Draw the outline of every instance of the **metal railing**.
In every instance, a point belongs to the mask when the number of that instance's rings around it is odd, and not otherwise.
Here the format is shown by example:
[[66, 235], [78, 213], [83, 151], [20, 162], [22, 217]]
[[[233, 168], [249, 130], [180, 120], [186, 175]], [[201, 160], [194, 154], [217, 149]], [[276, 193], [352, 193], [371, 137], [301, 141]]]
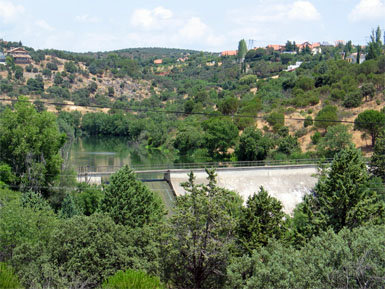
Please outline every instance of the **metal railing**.
[[[154, 171], [165, 170], [182, 169], [186, 170], [191, 169], [218, 168], [234, 168], [249, 167], [272, 166], [295, 165], [313, 165], [318, 164], [321, 162], [326, 163], [330, 163], [332, 159], [295, 159], [291, 160], [275, 160], [253, 161], [231, 162], [215, 162], [193, 163], [182, 163], [164, 164], [142, 165], [130, 165], [130, 168], [136, 171]], [[93, 173], [105, 173], [114, 172], [123, 167], [121, 166], [83, 166], [78, 168], [78, 173], [83, 174], [92, 172]]]

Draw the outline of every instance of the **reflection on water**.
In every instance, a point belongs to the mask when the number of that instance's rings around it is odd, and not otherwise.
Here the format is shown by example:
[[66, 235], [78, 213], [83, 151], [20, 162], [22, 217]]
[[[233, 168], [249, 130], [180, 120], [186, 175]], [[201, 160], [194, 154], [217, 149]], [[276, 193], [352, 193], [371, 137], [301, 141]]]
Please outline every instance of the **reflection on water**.
[[69, 156], [70, 165], [75, 169], [86, 166], [112, 166], [119, 167], [125, 165], [133, 166], [138, 165], [142, 165], [149, 166], [159, 164], [169, 164], [173, 163], [173, 158], [163, 154], [158, 150], [149, 151], [142, 147], [131, 143], [126, 138], [112, 137], [89, 136], [91, 137], [82, 137], [75, 140], [72, 145]]

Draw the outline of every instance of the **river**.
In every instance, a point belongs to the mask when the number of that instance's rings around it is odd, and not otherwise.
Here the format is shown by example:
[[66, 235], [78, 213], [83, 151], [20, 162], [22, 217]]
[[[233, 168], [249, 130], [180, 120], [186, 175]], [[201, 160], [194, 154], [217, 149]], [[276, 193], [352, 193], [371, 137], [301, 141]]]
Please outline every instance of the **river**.
[[[106, 166], [113, 167], [120, 167], [126, 165], [133, 167], [143, 166], [150, 168], [151, 166], [172, 164], [174, 160], [172, 156], [168, 156], [157, 150], [148, 150], [140, 146], [130, 143], [126, 138], [112, 137], [107, 137], [91, 136], [78, 138], [72, 142], [69, 152], [66, 157], [69, 166], [78, 171], [80, 167], [102, 167]], [[158, 182], [147, 182], [145, 183], [150, 189], [158, 194], [165, 204], [167, 209], [170, 211], [173, 205], [174, 197], [166, 181], [160, 181]], [[164, 175], [154, 175], [138, 176], [138, 178], [152, 178], [161, 179]]]

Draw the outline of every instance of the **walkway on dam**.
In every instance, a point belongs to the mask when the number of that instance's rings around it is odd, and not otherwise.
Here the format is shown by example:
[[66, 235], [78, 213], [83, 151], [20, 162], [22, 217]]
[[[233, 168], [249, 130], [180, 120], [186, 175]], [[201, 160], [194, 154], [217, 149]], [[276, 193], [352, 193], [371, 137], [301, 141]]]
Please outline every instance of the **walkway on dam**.
[[[170, 198], [170, 192], [177, 196], [183, 195], [185, 192], [180, 184], [187, 181], [189, 172], [193, 171], [195, 175], [197, 184], [207, 184], [205, 168], [215, 168], [217, 176], [217, 185], [221, 187], [238, 192], [246, 202], [248, 197], [254, 194], [262, 186], [268, 191], [271, 196], [275, 197], [281, 201], [284, 207], [285, 213], [291, 213], [297, 204], [301, 202], [304, 195], [310, 193], [317, 181], [316, 175], [318, 166], [314, 164], [314, 160], [295, 160], [295, 164], [283, 164], [283, 162], [266, 165], [266, 163], [256, 162], [218, 163], [192, 164], [196, 167], [183, 168], [171, 168], [157, 167], [151, 170], [143, 168], [134, 168], [139, 178], [152, 188], [158, 182], [163, 182], [161, 189], [166, 190], [165, 194]], [[83, 172], [78, 175], [79, 181], [87, 181], [101, 182], [102, 177], [106, 177], [116, 171], [109, 167], [99, 167], [91, 171], [86, 171], [83, 167]]]

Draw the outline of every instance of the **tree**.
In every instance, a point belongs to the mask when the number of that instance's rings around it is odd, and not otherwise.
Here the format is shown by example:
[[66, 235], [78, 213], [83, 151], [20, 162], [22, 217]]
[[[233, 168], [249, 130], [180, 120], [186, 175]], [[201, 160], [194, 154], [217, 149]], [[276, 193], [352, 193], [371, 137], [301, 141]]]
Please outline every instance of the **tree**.
[[283, 288], [382, 288], [385, 282], [384, 278], [385, 270], [383, 264], [385, 253], [383, 249], [385, 225], [380, 226], [365, 226], [352, 230], [344, 230], [337, 234], [330, 230], [313, 239], [302, 248], [298, 250], [276, 241], [270, 242], [267, 246], [253, 252], [252, 256], [244, 256], [233, 259], [231, 264], [228, 268], [228, 280], [225, 289], [242, 289]]
[[284, 114], [280, 112], [271, 112], [266, 118], [266, 120], [272, 128], [274, 132], [276, 132], [285, 125], [285, 121]]
[[383, 222], [385, 215], [385, 207], [383, 202], [379, 198], [375, 190], [370, 188], [370, 180], [365, 161], [360, 151], [351, 146], [343, 150], [336, 155], [329, 169], [323, 172], [320, 177], [312, 195], [307, 195], [298, 210], [303, 216], [304, 220], [296, 227], [297, 233], [305, 239], [310, 239], [312, 235], [317, 235], [322, 231], [331, 228], [336, 232], [338, 232], [345, 227], [351, 229], [369, 223], [379, 223]]
[[249, 127], [245, 129], [240, 138], [240, 140], [235, 152], [239, 161], [250, 161], [263, 160], [266, 158], [269, 151], [273, 146], [273, 141], [268, 137], [263, 135], [261, 131], [252, 127]]
[[158, 240], [159, 232], [147, 227], [132, 229], [116, 224], [110, 217], [100, 214], [95, 214], [91, 216], [77, 216], [63, 221], [54, 228], [48, 240], [44, 240], [34, 245], [27, 242], [17, 247], [14, 251], [12, 261], [22, 282], [32, 288], [99, 288], [103, 280], [120, 270], [129, 268], [146, 271], [152, 274], [158, 273], [159, 256], [159, 249]]
[[15, 105], [14, 111], [8, 108], [0, 115], [0, 162], [4, 162], [10, 166], [16, 178], [14, 185], [20, 190], [25, 191], [32, 189], [37, 192], [43, 192], [47, 197], [49, 185], [51, 186], [60, 172], [62, 160], [59, 151], [66, 139], [65, 134], [59, 133], [55, 115], [48, 112], [44, 112], [38, 113], [32, 104], [25, 98], [21, 97]]
[[238, 130], [234, 123], [228, 118], [211, 118], [203, 123], [203, 127], [205, 131], [204, 137], [205, 139], [205, 145], [208, 149], [211, 155], [219, 154], [223, 155], [227, 153], [228, 148], [232, 147], [235, 143], [235, 141], [238, 136]]
[[374, 59], [378, 58], [381, 54], [382, 47], [381, 36], [381, 30], [379, 26], [378, 26], [376, 30], [372, 30], [372, 32], [370, 36], [370, 41], [368, 44], [368, 53], [366, 57], [367, 60]]
[[337, 111], [337, 106], [327, 105], [321, 109], [317, 114], [315, 118], [315, 127], [324, 129], [326, 133], [327, 128], [330, 126], [336, 125], [338, 120]]
[[339, 124], [329, 128], [324, 137], [321, 138], [317, 148], [318, 155], [328, 158], [332, 158], [338, 153], [352, 144], [352, 135], [350, 134], [347, 126]]
[[361, 92], [364, 97], [365, 97], [366, 101], [368, 101], [368, 96], [372, 100], [375, 94], [375, 90], [376, 91], [374, 86], [373, 83], [364, 83], [361, 88]]
[[374, 147], [374, 151], [369, 163], [370, 171], [372, 174], [376, 176], [381, 178], [384, 183], [385, 183], [385, 136], [383, 131], [382, 133], [378, 138]]
[[105, 189], [105, 195], [101, 202], [100, 210], [110, 216], [117, 224], [122, 224], [133, 228], [156, 223], [162, 220], [163, 216], [166, 214], [160, 197], [150, 190], [141, 182], [137, 179], [135, 173], [126, 165], [111, 176], [110, 183]]
[[354, 128], [355, 130], [359, 130], [367, 133], [370, 134], [372, 142], [372, 146], [374, 147], [376, 140], [376, 139], [385, 126], [385, 114], [379, 111], [373, 110], [365, 110], [364, 112], [360, 113], [357, 117], [354, 122]]
[[245, 252], [250, 253], [255, 249], [268, 244], [269, 239], [275, 239], [279, 240], [283, 238], [287, 230], [285, 222], [285, 213], [282, 211], [283, 207], [280, 201], [268, 195], [267, 191], [261, 186], [258, 192], [249, 197], [246, 203], [246, 207], [242, 207], [238, 228], [238, 241]]
[[231, 249], [234, 245], [234, 234], [236, 226], [236, 217], [243, 201], [235, 194], [216, 186], [215, 172], [207, 170], [209, 183], [205, 185], [196, 185], [193, 173], [189, 173], [189, 181], [183, 184], [186, 194], [177, 198], [175, 212], [170, 221], [170, 236], [167, 240], [167, 249], [165, 253], [166, 263], [165, 270], [167, 276], [177, 288], [192, 288], [196, 289], [213, 288], [222, 288], [225, 280], [226, 267], [229, 260]]
[[218, 109], [225, 115], [230, 115], [236, 113], [238, 109], [239, 105], [239, 101], [237, 98], [228, 96], [230, 97], [226, 97], [223, 101], [220, 102]]
[[243, 62], [244, 59], [247, 53], [247, 48], [246, 41], [243, 39], [239, 41], [238, 50], [238, 59], [241, 61], [239, 62]]
[[23, 68], [20, 66], [16, 65], [15, 68], [15, 75], [14, 73], [15, 79], [19, 80], [23, 78]]
[[70, 62], [66, 62], [64, 66], [66, 72], [71, 73], [76, 73], [78, 69], [77, 68], [76, 64], [72, 61], [68, 61]]

